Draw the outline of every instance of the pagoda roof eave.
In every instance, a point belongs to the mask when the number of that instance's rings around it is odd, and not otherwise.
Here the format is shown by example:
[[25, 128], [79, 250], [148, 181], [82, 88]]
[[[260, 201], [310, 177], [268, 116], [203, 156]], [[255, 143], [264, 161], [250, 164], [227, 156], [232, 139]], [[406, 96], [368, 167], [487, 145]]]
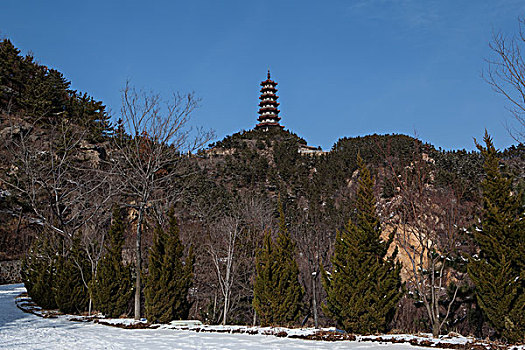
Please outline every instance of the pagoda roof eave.
[[269, 120], [267, 119], [276, 120], [277, 122], [281, 120], [281, 117], [277, 116], [260, 116], [257, 120], [261, 122], [264, 120]]
[[256, 128], [267, 127], [275, 127], [284, 128], [284, 126], [279, 124], [280, 123], [271, 123], [265, 122], [267, 123], [260, 123], [256, 124]]
[[277, 86], [278, 84], [278, 83], [272, 80], [268, 79], [269, 80], [263, 81], [259, 84], [262, 86], [266, 85], [270, 85]]
[[272, 106], [276, 108], [280, 105], [280, 103], [276, 101], [266, 101], [262, 100], [264, 101], [259, 102], [259, 107], [266, 106]]
[[279, 96], [275, 94], [264, 94], [259, 97], [260, 100], [266, 99], [267, 97], [271, 97], [275, 99], [276, 101], [279, 97]]

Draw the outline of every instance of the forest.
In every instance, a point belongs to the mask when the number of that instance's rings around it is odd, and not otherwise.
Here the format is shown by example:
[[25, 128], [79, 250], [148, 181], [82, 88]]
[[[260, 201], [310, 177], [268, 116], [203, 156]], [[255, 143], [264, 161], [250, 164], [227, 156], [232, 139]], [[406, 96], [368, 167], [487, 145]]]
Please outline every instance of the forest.
[[212, 131], [190, 132], [189, 123], [199, 100], [192, 94], [174, 93], [169, 100], [126, 84], [123, 89], [121, 113], [109, 115], [103, 102], [70, 88], [71, 84], [59, 71], [40, 65], [31, 55], [24, 55], [6, 38], [0, 46], [0, 260], [22, 260], [22, 277], [29, 295], [40, 306], [68, 313], [144, 317], [153, 324], [182, 319], [198, 319], [205, 323], [289, 326], [335, 326], [350, 333], [369, 334], [388, 332], [431, 332], [434, 336], [450, 332], [515, 342], [525, 342], [525, 146], [521, 143], [504, 150], [497, 150], [488, 132], [476, 140], [477, 151], [444, 151], [409, 135], [372, 135], [339, 139], [328, 153], [302, 154], [298, 149], [308, 142], [290, 130], [243, 130], [216, 142]]

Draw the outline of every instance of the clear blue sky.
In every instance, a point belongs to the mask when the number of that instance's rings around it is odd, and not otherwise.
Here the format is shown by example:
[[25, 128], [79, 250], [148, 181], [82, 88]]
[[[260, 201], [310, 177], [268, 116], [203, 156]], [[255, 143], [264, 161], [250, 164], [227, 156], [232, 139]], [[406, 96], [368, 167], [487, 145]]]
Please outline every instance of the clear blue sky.
[[481, 138], [486, 127], [493, 136], [497, 147], [504, 148], [514, 143], [503, 126], [512, 119], [503, 97], [493, 92], [480, 76], [490, 52], [488, 44], [494, 31], [512, 34], [517, 31], [517, 17], [525, 15], [525, 2], [521, 0], [406, 0], [290, 1], [284, 0], [242, 1], [193, 0], [177, 1], [70, 1], [2, 0], [0, 12], [0, 36], [7, 37], [25, 54], [32, 51], [39, 62], [62, 71], [76, 89], [86, 92], [103, 101], [118, 115], [120, 104], [120, 90], [128, 78], [136, 86], [155, 90], [164, 94], [174, 90], [193, 91], [203, 100], [195, 114], [192, 123], [216, 130], [218, 139], [256, 124], [260, 81], [265, 79], [268, 67], [279, 84], [282, 124], [306, 139], [311, 144], [328, 150], [339, 137], [382, 133], [416, 134], [422, 140], [446, 149], [474, 148], [472, 137]]

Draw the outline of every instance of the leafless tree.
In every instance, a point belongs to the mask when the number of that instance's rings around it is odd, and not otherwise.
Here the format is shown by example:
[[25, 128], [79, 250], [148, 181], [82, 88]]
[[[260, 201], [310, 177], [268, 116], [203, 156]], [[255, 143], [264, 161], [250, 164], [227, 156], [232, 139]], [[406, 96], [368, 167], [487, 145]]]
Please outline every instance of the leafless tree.
[[[460, 207], [457, 194], [451, 189], [444, 189], [436, 188], [433, 184], [433, 174], [429, 163], [421, 158], [416, 150], [411, 164], [398, 173], [391, 167], [391, 178], [397, 188], [397, 193], [386, 208], [393, 216], [387, 223], [397, 228], [395, 240], [400, 250], [399, 257], [403, 259], [407, 275], [408, 287], [413, 289], [425, 308], [427, 312], [434, 336], [438, 336], [449, 315], [460, 285], [462, 274], [455, 274], [451, 266], [451, 261], [457, 258], [461, 222]], [[447, 301], [447, 289], [451, 282], [455, 282], [453, 296]]]
[[525, 19], [519, 18], [519, 33], [515, 36], [509, 37], [499, 33], [494, 34], [492, 40], [489, 45], [495, 57], [487, 59], [488, 65], [487, 69], [483, 72], [482, 76], [493, 88], [497, 92], [503, 95], [509, 103], [508, 109], [512, 114], [519, 127], [509, 127], [508, 129], [514, 139], [521, 143], [525, 143], [525, 63], [523, 55], [521, 51], [525, 46]]
[[[70, 238], [85, 226], [87, 222], [95, 218], [109, 201], [111, 197], [111, 192], [108, 188], [107, 176], [92, 164], [87, 164], [82, 144], [85, 134], [76, 126], [69, 124], [66, 120], [62, 120], [51, 130], [44, 133], [38, 130], [35, 125], [22, 122], [12, 126], [13, 133], [8, 141], [8, 147], [13, 156], [14, 161], [7, 184], [28, 203], [31, 210], [29, 220], [38, 223], [48, 231], [58, 234], [66, 238]], [[104, 196], [98, 197], [103, 187]]]
[[91, 262], [92, 276], [83, 276], [85, 286], [89, 289], [88, 280], [95, 274], [97, 265], [102, 253], [104, 230], [88, 230], [91, 225], [101, 226], [100, 219], [110, 206], [112, 198], [116, 192], [115, 184], [111, 180], [111, 173], [104, 169], [106, 164], [85, 140], [86, 130], [70, 123], [65, 118], [59, 119], [51, 129], [38, 126], [38, 119], [30, 123], [20, 118], [11, 117], [11, 133], [8, 138], [7, 147], [12, 157], [12, 167], [6, 183], [30, 207], [30, 212], [25, 213], [27, 221], [40, 225], [42, 234], [46, 234], [51, 241], [57, 236], [62, 243], [58, 254], [65, 255], [74, 237], [79, 237]]
[[141, 238], [145, 215], [148, 208], [152, 208], [161, 203], [165, 203], [178, 194], [176, 185], [180, 183], [179, 179], [187, 175], [187, 169], [182, 165], [187, 161], [186, 156], [205, 145], [213, 136], [211, 132], [198, 132], [194, 135], [188, 125], [192, 113], [197, 106], [198, 101], [193, 94], [173, 94], [171, 98], [166, 101], [158, 94], [136, 90], [127, 83], [122, 92], [122, 98], [121, 119], [125, 130], [129, 135], [122, 133], [114, 138], [116, 152], [117, 175], [124, 186], [122, 192], [126, 204], [132, 207], [136, 212], [136, 268], [135, 319], [139, 319], [141, 315], [140, 304], [141, 293], [142, 245]]
[[251, 279], [255, 264], [255, 249], [260, 237], [266, 228], [272, 225], [271, 208], [261, 198], [245, 197], [232, 205], [232, 209], [210, 227], [206, 245], [206, 249], [214, 266], [216, 282], [219, 288], [223, 304], [222, 323], [226, 324], [231, 310], [235, 309], [237, 301], [252, 296]]
[[232, 289], [236, 274], [240, 257], [237, 256], [238, 240], [243, 230], [243, 225], [240, 217], [236, 215], [229, 215], [222, 218], [219, 222], [214, 233], [210, 234], [210, 238], [207, 246], [207, 250], [211, 257], [215, 270], [218, 282], [223, 298], [223, 309], [222, 324], [226, 325], [228, 313], [230, 306]]
[[290, 230], [296, 242], [300, 257], [299, 261], [304, 260], [302, 265], [306, 265], [302, 269], [305, 287], [307, 285], [307, 295], [311, 300], [311, 310], [314, 321], [314, 327], [319, 328], [319, 315], [318, 311], [319, 307], [320, 294], [322, 290], [319, 277], [320, 272], [319, 269], [322, 263], [329, 260], [331, 242], [332, 238], [330, 232], [335, 231], [327, 226], [326, 220], [323, 220], [323, 215], [326, 215], [321, 208], [313, 206], [312, 203], [305, 203], [298, 204], [299, 214], [296, 221]]

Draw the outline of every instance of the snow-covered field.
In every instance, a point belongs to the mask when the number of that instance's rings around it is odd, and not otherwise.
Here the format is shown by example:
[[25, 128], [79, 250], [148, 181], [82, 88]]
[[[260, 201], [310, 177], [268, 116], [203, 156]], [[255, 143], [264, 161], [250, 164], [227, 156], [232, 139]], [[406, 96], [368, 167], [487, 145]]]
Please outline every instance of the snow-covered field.
[[71, 322], [66, 317], [52, 318], [44, 318], [23, 312], [15, 305], [15, 297], [26, 290], [22, 285], [0, 285], [0, 349], [162, 349], [251, 349], [345, 349], [360, 350], [385, 349], [408, 350], [429, 349], [405, 344], [391, 344], [371, 342], [346, 341], [332, 342], [284, 338], [279, 338], [274, 336], [241, 334], [213, 333], [208, 333], [174, 329], [124, 329], [101, 325], [90, 322]]

